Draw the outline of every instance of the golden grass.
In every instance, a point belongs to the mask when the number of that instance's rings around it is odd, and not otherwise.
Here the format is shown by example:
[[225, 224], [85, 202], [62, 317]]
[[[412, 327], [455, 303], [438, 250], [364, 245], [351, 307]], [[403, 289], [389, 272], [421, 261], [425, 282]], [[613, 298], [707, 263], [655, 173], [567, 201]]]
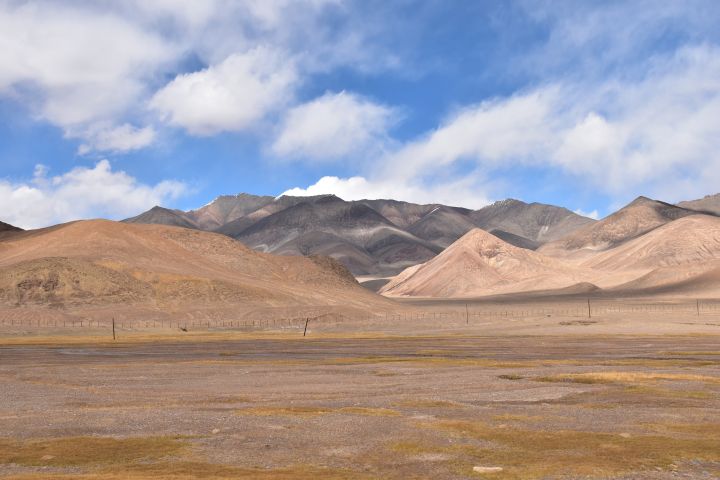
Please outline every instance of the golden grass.
[[426, 453], [438, 453], [439, 449], [435, 446], [420, 442], [412, 441], [402, 441], [398, 442], [393, 442], [387, 445], [388, 449], [394, 452], [401, 453], [405, 455], [418, 455]]
[[200, 462], [184, 462], [164, 465], [141, 466], [131, 469], [131, 473], [138, 475], [129, 478], [133, 480], [140, 479], [153, 479], [157, 478], [166, 479], [234, 479], [239, 478], [265, 480], [313, 480], [317, 479], [344, 480], [354, 480], [367, 479], [367, 476], [347, 470], [332, 468], [321, 468], [305, 465], [297, 465], [273, 469], [266, 469], [244, 468], [232, 466], [211, 464]]
[[[569, 478], [577, 478], [582, 476], [601, 477], [627, 474], [633, 472], [670, 468], [677, 462], [685, 460], [720, 461], [720, 425], [706, 426], [699, 430], [686, 429], [681, 435], [648, 435], [622, 436], [618, 434], [581, 431], [546, 431], [507, 427], [501, 428], [468, 421], [442, 421], [424, 425], [436, 429], [444, 430], [459, 439], [487, 442], [487, 446], [477, 446], [465, 443], [449, 447], [437, 447], [433, 452], [454, 454], [454, 458], [448, 466], [458, 474], [470, 474], [473, 465], [493, 465], [503, 467], [503, 472], [499, 478], [525, 480], [562, 476]], [[396, 451], [429, 450], [426, 446], [399, 445]]]
[[663, 355], [690, 356], [713, 356], [720, 355], [720, 351], [665, 351], [661, 352], [658, 352], [658, 354]]
[[0, 439], [0, 464], [13, 464], [30, 467], [63, 467], [80, 468], [82, 473], [30, 473], [4, 477], [20, 480], [68, 480], [72, 479], [93, 480], [99, 479], [114, 480], [176, 479], [180, 480], [201, 479], [232, 479], [241, 478], [265, 480], [308, 480], [320, 478], [334, 480], [354, 480], [369, 479], [370, 477], [347, 470], [301, 465], [297, 465], [274, 469], [243, 468], [230, 465], [222, 465], [190, 460], [192, 453], [187, 451], [189, 446], [181, 437], [137, 437], [120, 439], [105, 437], [71, 437], [51, 439], [20, 441], [9, 439]]
[[7, 439], [0, 439], [0, 464], [16, 464], [28, 466], [77, 466], [120, 465], [157, 460], [180, 453], [188, 445], [179, 437], [139, 437], [118, 439], [107, 437], [69, 437], [65, 438], [22, 441]]
[[384, 408], [362, 407], [343, 407], [339, 408], [306, 406], [294, 406], [284, 407], [280, 406], [276, 407], [269, 406], [267, 407], [255, 407], [236, 410], [236, 414], [247, 416], [277, 416], [300, 417], [309, 417], [332, 414], [392, 417], [402, 415], [398, 411]]
[[326, 365], [347, 365], [370, 364], [400, 363], [421, 366], [470, 366], [490, 368], [529, 368], [535, 366], [531, 362], [513, 362], [509, 361], [480, 358], [462, 358], [430, 356], [368, 356], [364, 357], [342, 357], [330, 359], [322, 359], [317, 362]]
[[405, 400], [400, 402], [396, 402], [394, 405], [399, 407], [412, 408], [458, 408], [462, 406], [457, 403], [449, 401], [443, 400], [430, 400], [418, 399], [416, 400]]
[[327, 332], [313, 332], [312, 337], [304, 338], [300, 329], [293, 333], [285, 331], [234, 331], [212, 332], [199, 330], [195, 331], [182, 332], [176, 329], [159, 329], [155, 331], [133, 331], [121, 330], [117, 332], [118, 339], [113, 341], [109, 325], [106, 335], [91, 335], [62, 332], [55, 334], [29, 335], [10, 335], [0, 336], [0, 345], [108, 345], [138, 344], [153, 343], [205, 342], [221, 342], [233, 340], [246, 340], [269, 339], [306, 342], [318, 339], [382, 339], [391, 337], [396, 338], [413, 338], [402, 335], [393, 336], [380, 332], [351, 332], [343, 333]]
[[177, 462], [175, 463], [159, 463], [147, 465], [135, 465], [124, 468], [120, 471], [107, 471], [79, 474], [50, 474], [46, 473], [36, 474], [21, 474], [4, 478], [11, 480], [183, 480], [206, 479], [219, 480], [242, 479], [273, 480], [314, 480], [318, 479], [337, 480], [370, 480], [374, 477], [348, 470], [301, 465], [296, 465], [273, 469], [255, 469], [213, 464], [202, 462]]
[[566, 374], [562, 374], [540, 377], [535, 380], [546, 382], [565, 382], [585, 384], [599, 384], [632, 383], [659, 381], [663, 380], [670, 381], [684, 381], [699, 382], [715, 384], [720, 384], [720, 377], [716, 377], [704, 375], [690, 374], [658, 373], [632, 372], [616, 372], [597, 372]]
[[547, 417], [536, 415], [512, 414], [506, 413], [492, 416], [492, 419], [496, 421], [507, 422], [505, 421], [518, 422], [540, 422], [547, 419]]
[[672, 389], [653, 387], [645, 385], [634, 385], [632, 386], [627, 386], [624, 390], [625, 393], [648, 396], [650, 396], [656, 399], [689, 399], [704, 400], [713, 398], [713, 394], [707, 391], [703, 391], [680, 389]]

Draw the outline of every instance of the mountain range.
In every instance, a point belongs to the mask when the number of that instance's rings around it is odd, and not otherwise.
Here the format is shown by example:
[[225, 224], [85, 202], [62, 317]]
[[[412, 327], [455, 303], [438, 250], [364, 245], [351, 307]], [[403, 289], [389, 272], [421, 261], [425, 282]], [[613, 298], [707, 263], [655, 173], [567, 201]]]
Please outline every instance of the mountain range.
[[333, 195], [273, 198], [243, 194], [224, 196], [197, 210], [185, 211], [157, 207], [121, 223], [104, 220], [78, 221], [28, 232], [0, 222], [0, 305], [7, 307], [47, 306], [81, 310], [86, 319], [98, 310], [103, 317], [127, 311], [129, 316], [183, 315], [218, 318], [284, 308], [287, 314], [393, 309], [393, 303], [359, 286], [357, 275], [371, 276], [367, 283], [387, 297], [470, 297], [521, 292], [584, 293], [590, 292], [623, 295], [673, 294], [717, 296], [720, 292], [720, 216], [714, 212], [717, 195], [676, 205], [641, 197], [597, 222], [556, 206], [505, 200], [475, 211], [438, 204], [421, 205], [393, 200], [345, 201]]
[[422, 205], [392, 200], [345, 201], [333, 195], [306, 197], [281, 196], [275, 197], [241, 194], [234, 196], [222, 196], [198, 210], [182, 211], [157, 207], [123, 222], [130, 223], [161, 224], [217, 232], [231, 237], [258, 251], [287, 255], [325, 255], [336, 259], [357, 276], [383, 277], [395, 275], [407, 267], [430, 260], [469, 231], [480, 228], [517, 247], [532, 250], [596, 222], [561, 207], [536, 203], [529, 204], [518, 200], [504, 200], [478, 210], [435, 204]]

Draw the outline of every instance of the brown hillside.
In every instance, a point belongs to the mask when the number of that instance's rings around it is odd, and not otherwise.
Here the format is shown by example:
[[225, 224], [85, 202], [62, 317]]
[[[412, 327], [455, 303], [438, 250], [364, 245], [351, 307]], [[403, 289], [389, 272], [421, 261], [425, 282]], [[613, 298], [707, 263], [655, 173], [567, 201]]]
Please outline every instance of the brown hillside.
[[706, 215], [692, 215], [669, 223], [617, 247], [598, 254], [583, 262], [583, 266], [606, 271], [631, 270], [650, 270], [661, 267], [669, 267], [696, 264], [701, 264], [705, 262], [720, 259], [720, 218]]
[[563, 288], [588, 280], [589, 274], [577, 268], [567, 266], [559, 261], [528, 250], [513, 246], [480, 229], [473, 229], [437, 256], [426, 263], [408, 268], [382, 288], [381, 293], [390, 296], [461, 297], [477, 296], [500, 293]]
[[543, 254], [560, 257], [566, 257], [585, 258], [598, 252], [610, 249], [679, 218], [697, 214], [697, 212], [644, 197], [640, 197], [618, 211], [599, 221], [581, 228], [560, 239], [542, 246], [537, 250]]
[[76, 222], [34, 231], [22, 232], [0, 240], [0, 302], [7, 304], [46, 304], [75, 305], [127, 303], [174, 309], [181, 305], [196, 307], [200, 305], [238, 304], [243, 306], [336, 305], [363, 308], [376, 305], [385, 301], [361, 288], [343, 267], [333, 260], [275, 256], [252, 251], [235, 240], [219, 234], [159, 225], [142, 225], [96, 220]]

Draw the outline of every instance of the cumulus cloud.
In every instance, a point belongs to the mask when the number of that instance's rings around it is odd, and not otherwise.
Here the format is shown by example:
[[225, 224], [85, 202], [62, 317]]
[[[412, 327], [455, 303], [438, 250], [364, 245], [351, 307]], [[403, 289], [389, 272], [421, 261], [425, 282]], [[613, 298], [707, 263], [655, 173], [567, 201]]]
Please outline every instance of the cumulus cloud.
[[281, 106], [291, 98], [297, 77], [292, 61], [278, 52], [259, 47], [246, 53], [231, 55], [221, 63], [197, 72], [180, 75], [155, 94], [150, 103], [151, 108], [157, 110], [169, 124], [184, 128], [193, 135], [210, 135], [225, 131], [241, 131], [251, 126], [270, 112]]
[[95, 125], [90, 128], [81, 135], [89, 142], [80, 146], [78, 150], [79, 154], [83, 155], [93, 150], [102, 151], [119, 152], [123, 152], [141, 149], [151, 144], [155, 138], [156, 134], [155, 129], [151, 126], [140, 128], [134, 126], [127, 123], [116, 127], [111, 126]]
[[177, 55], [177, 49], [159, 35], [145, 30], [121, 17], [56, 3], [3, 2], [0, 7], [0, 93], [19, 99], [29, 106], [33, 114], [63, 128], [66, 133], [82, 131], [95, 122], [106, 122], [124, 115], [145, 91], [148, 78], [157, 68]]
[[0, 180], [0, 205], [3, 205], [3, 221], [24, 228], [35, 228], [78, 219], [100, 217], [118, 219], [133, 215], [151, 207], [177, 198], [187, 191], [187, 187], [181, 182], [166, 180], [153, 185], [144, 184], [122, 171], [113, 171], [109, 161], [103, 159], [92, 168], [78, 167], [57, 176], [47, 176], [48, 169], [41, 165], [36, 166], [32, 180], [27, 182], [13, 182], [6, 180]]
[[397, 115], [392, 108], [376, 103], [357, 95], [343, 91], [339, 93], [328, 93], [311, 101], [289, 109], [283, 121], [280, 131], [271, 148], [272, 152], [278, 156], [307, 158], [319, 160], [329, 160], [361, 154], [368, 154], [370, 149], [376, 152], [387, 140], [387, 130]]
[[[22, 2], [0, 2], [0, 95], [14, 99], [35, 117], [60, 127], [68, 138], [83, 141], [82, 152], [92, 149], [119, 152], [121, 142], [112, 142], [107, 149], [95, 136], [109, 124], [121, 129], [128, 123], [138, 130], [129, 149], [147, 146], [156, 137], [162, 124], [147, 116], [149, 106], [170, 123], [198, 135], [248, 129], [291, 100], [297, 83], [319, 69], [365, 62], [366, 51], [362, 52], [363, 59], [334, 39], [352, 37], [361, 44], [365, 34], [355, 28], [351, 34], [323, 24], [323, 13], [333, 7], [339, 14], [338, 21], [349, 16], [341, 0], [301, 0], [257, 1], [209, 0], [198, 2], [175, 0], [112, 2], [92, 2], [84, 0], [30, 0]], [[187, 68], [189, 59], [203, 66], [185, 74], [176, 74]], [[174, 79], [164, 86], [164, 78]]]
[[557, 89], [549, 88], [507, 98], [489, 101], [467, 108], [452, 116], [436, 129], [418, 139], [409, 142], [383, 159], [385, 174], [407, 178], [446, 168], [464, 159], [479, 161], [485, 166], [504, 163], [510, 158], [516, 161], [524, 161], [536, 157], [539, 150], [544, 149], [551, 137], [550, 108], [558, 94]]

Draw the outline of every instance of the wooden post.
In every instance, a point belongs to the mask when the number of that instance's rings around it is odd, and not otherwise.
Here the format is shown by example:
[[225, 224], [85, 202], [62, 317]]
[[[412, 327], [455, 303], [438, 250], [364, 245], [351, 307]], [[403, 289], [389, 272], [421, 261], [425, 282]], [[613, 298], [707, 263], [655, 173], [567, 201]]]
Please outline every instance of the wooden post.
[[113, 339], [114, 341], [116, 340], [115, 325], [115, 321], [113, 316], [112, 321], [112, 329]]
[[699, 298], [698, 300], [697, 298], [696, 303], [697, 316], [700, 316], [699, 302]]
[[469, 324], [469, 314], [468, 305], [466, 302], [466, 325]]
[[588, 311], [588, 318], [591, 318], [591, 307], [590, 300], [588, 297], [587, 301]]
[[307, 328], [309, 320], [309, 318], [306, 318], [305, 326], [304, 328], [303, 337], [305, 337], [306, 336]]

